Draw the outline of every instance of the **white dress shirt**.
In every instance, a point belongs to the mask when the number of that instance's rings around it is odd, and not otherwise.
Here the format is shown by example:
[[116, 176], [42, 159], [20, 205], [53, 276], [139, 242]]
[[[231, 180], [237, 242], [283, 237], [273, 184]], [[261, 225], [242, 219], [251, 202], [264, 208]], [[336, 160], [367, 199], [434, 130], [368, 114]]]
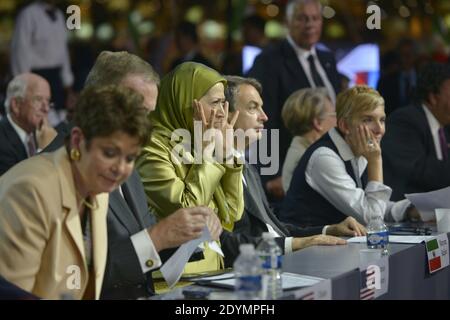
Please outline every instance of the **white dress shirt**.
[[[367, 160], [363, 157], [355, 157], [350, 147], [334, 127], [329, 132], [332, 141], [338, 149], [339, 155], [335, 153], [332, 149], [325, 147], [320, 147], [314, 151], [308, 163], [305, 175], [307, 184], [322, 196], [340, 211], [358, 220], [359, 222], [364, 224], [368, 222], [370, 217], [376, 215], [384, 217], [387, 212], [391, 212], [393, 218], [397, 221], [402, 220], [405, 212], [410, 203], [407, 199], [394, 203], [389, 201], [392, 192], [391, 188], [378, 181], [369, 181], [364, 189], [362, 189], [361, 181], [361, 177], [367, 165]], [[347, 161], [351, 161], [355, 177], [357, 177], [357, 182], [355, 182], [346, 170], [345, 164], [342, 160]]]
[[435, 147], [436, 152], [436, 156], [438, 160], [443, 160], [443, 158], [440, 141], [439, 138], [439, 130], [441, 127], [440, 123], [438, 121], [428, 108], [426, 105], [422, 105], [422, 107], [425, 113], [428, 124], [429, 124]]
[[297, 46], [293, 39], [288, 34], [287, 39], [288, 41], [296, 53], [300, 63], [306, 75], [311, 88], [316, 88], [316, 85], [311, 74], [310, 65], [309, 67], [308, 57], [313, 54], [314, 58], [314, 62], [316, 69], [322, 80], [329, 94], [334, 105], [336, 101], [336, 93], [329, 79], [318, 58], [315, 46], [314, 45], [310, 51], [306, 50]]
[[[141, 267], [143, 274], [160, 267], [162, 263], [159, 255], [146, 228], [130, 237]], [[154, 264], [150, 267], [146, 264], [150, 259]], [[122, 197], [123, 197], [122, 187], [120, 187], [119, 191]]]
[[73, 84], [73, 75], [71, 69], [68, 49], [67, 44], [67, 29], [63, 13], [58, 8], [56, 11], [56, 21], [52, 21], [46, 12], [48, 5], [42, 2], [34, 2], [22, 10], [18, 15], [11, 45], [11, 68], [14, 76], [22, 73], [29, 72], [33, 69], [39, 69], [61, 67], [61, 76], [64, 86], [68, 87]]
[[[292, 247], [292, 243], [293, 237], [284, 237], [285, 241], [284, 242], [284, 248], [285, 254], [293, 252]], [[282, 237], [270, 224], [266, 223], [265, 223], [269, 233], [273, 236], [276, 237]], [[239, 151], [235, 149], [234, 152], [235, 157], [244, 163], [246, 162], [244, 153]], [[242, 180], [245, 187], [247, 188], [247, 182], [242, 172]]]
[[299, 136], [294, 136], [286, 155], [282, 170], [282, 183], [284, 191], [286, 192], [288, 191], [293, 174], [301, 158], [307, 149], [311, 144], [305, 137]]

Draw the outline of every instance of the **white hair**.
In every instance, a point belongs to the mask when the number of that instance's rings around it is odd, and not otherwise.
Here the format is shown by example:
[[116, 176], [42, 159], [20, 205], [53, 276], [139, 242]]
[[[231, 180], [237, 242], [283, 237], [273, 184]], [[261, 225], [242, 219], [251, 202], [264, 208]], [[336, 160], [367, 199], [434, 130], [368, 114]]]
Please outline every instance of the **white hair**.
[[316, 3], [319, 7], [321, 13], [323, 8], [323, 7], [321, 2], [318, 0], [290, 0], [287, 5], [286, 8], [286, 20], [289, 24], [293, 16], [295, 9], [298, 5], [304, 5], [308, 3]]
[[24, 98], [26, 93], [27, 87], [27, 82], [22, 75], [18, 75], [11, 80], [8, 85], [6, 95], [5, 103], [4, 103], [6, 114], [9, 114], [10, 111], [11, 99], [16, 98]]

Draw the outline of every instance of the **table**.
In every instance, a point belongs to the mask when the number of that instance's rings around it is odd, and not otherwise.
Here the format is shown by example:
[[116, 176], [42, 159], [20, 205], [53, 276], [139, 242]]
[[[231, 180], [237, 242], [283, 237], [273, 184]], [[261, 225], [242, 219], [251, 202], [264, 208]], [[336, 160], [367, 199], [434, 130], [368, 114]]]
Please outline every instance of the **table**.
[[[446, 268], [430, 275], [428, 271], [425, 244], [390, 244], [389, 267], [389, 286], [388, 293], [380, 297], [380, 299], [450, 299], [450, 267]], [[308, 248], [286, 255], [283, 262], [283, 271], [291, 272], [331, 279], [332, 283], [332, 293], [333, 299], [359, 299], [359, 250], [366, 247], [365, 244], [349, 244], [344, 246], [316, 246]]]

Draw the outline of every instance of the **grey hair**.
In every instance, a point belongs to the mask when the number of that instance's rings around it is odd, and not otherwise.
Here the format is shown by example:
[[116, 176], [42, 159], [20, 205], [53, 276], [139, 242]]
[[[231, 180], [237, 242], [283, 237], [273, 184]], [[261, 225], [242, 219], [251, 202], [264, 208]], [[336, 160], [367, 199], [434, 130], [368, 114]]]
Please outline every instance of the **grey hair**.
[[89, 73], [85, 82], [85, 87], [96, 85], [94, 86], [119, 85], [127, 76], [134, 75], [141, 76], [146, 82], [154, 83], [159, 87], [160, 80], [159, 76], [150, 64], [137, 56], [124, 51], [118, 52], [103, 51], [98, 56], [94, 65]]
[[301, 136], [313, 129], [313, 122], [315, 118], [323, 119], [325, 116], [325, 104], [327, 100], [331, 101], [328, 91], [322, 87], [317, 88], [306, 88], [295, 91], [289, 96], [283, 106], [281, 114], [284, 125], [290, 131], [293, 136]]
[[18, 75], [12, 79], [9, 83], [7, 88], [6, 95], [5, 103], [4, 103], [6, 114], [9, 114], [10, 110], [11, 100], [14, 98], [25, 98], [28, 83], [27, 82], [23, 77], [22, 75]]
[[234, 112], [236, 109], [235, 102], [236, 104], [236, 96], [239, 90], [239, 87], [244, 84], [253, 86], [261, 96], [262, 94], [262, 87], [261, 83], [257, 80], [253, 78], [247, 78], [236, 76], [225, 76], [226, 82], [227, 80], [227, 85], [225, 91], [225, 97], [229, 104], [229, 111]]
[[296, 6], [301, 5], [303, 5], [309, 3], [315, 3], [319, 5], [320, 12], [322, 12], [323, 7], [321, 2], [318, 0], [290, 0], [286, 6], [286, 21], [289, 23], [291, 20], [295, 11]]

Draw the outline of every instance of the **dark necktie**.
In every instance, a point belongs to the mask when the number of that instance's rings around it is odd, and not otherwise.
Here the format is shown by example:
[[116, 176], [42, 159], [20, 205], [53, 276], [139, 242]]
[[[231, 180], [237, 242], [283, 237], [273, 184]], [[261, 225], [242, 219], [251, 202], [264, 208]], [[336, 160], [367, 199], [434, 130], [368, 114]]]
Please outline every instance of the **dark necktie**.
[[310, 68], [311, 75], [316, 86], [317, 87], [323, 87], [325, 86], [324, 83], [317, 70], [314, 61], [314, 57], [311, 53], [308, 58], [308, 60]]
[[270, 216], [269, 209], [264, 203], [263, 197], [265, 197], [264, 191], [262, 187], [259, 182], [258, 172], [257, 174], [248, 163], [244, 164], [243, 174], [246, 182], [246, 186], [244, 186], [249, 194], [253, 199], [258, 209], [260, 218], [264, 221], [264, 223], [268, 224], [281, 236], [286, 236], [286, 233], [280, 229]]
[[55, 22], [57, 19], [56, 13], [56, 8], [48, 8], [44, 11], [46, 11], [46, 13], [52, 22]]
[[442, 154], [443, 159], [446, 160], [448, 159], [448, 149], [447, 140], [446, 140], [444, 128], [440, 128], [439, 131], [439, 138]]
[[30, 157], [34, 156], [36, 153], [36, 146], [33, 134], [30, 134], [27, 139], [27, 144], [29, 156]]

